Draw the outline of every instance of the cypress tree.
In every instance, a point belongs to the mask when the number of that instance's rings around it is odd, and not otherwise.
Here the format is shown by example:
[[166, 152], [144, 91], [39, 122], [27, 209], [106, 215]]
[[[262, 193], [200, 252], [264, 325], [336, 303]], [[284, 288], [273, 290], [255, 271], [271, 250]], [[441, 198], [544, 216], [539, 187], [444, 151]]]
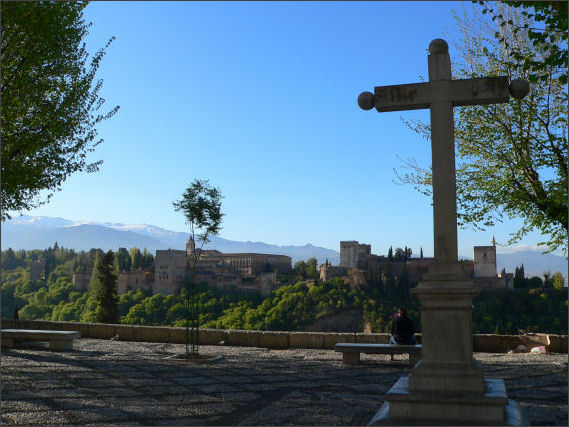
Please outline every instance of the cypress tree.
[[97, 275], [98, 267], [100, 263], [100, 258], [98, 254], [99, 253], [95, 253], [95, 258], [93, 263], [93, 267], [90, 281], [89, 286], [89, 290], [91, 294], [92, 295], [96, 295], [97, 289], [99, 286], [98, 276]]
[[134, 271], [138, 270], [141, 265], [142, 259], [142, 255], [140, 251], [137, 247], [130, 248], [131, 264], [132, 271]]
[[91, 284], [94, 288], [96, 298], [98, 306], [96, 313], [96, 321], [100, 323], [119, 323], [118, 292], [117, 274], [115, 273], [114, 256], [113, 252], [110, 250], [98, 260], [94, 269]]
[[132, 260], [129, 252], [124, 247], [120, 247], [118, 251], [116, 252], [115, 257], [118, 263], [119, 270], [122, 271], [130, 271], [131, 269], [132, 264]]

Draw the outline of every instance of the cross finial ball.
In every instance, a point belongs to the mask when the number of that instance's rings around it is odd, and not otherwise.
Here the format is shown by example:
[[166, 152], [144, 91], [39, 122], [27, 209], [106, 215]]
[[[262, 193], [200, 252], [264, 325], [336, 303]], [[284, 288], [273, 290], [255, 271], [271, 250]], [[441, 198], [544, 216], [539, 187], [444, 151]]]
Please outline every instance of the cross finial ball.
[[516, 99], [521, 99], [525, 97], [529, 92], [529, 81], [522, 79], [515, 79], [510, 82], [509, 89], [511, 96]]
[[362, 92], [358, 97], [357, 101], [360, 108], [364, 110], [369, 110], [375, 107], [375, 101], [374, 96], [372, 93], [368, 92]]
[[446, 41], [442, 39], [438, 38], [433, 40], [432, 40], [429, 45], [429, 51], [431, 54], [435, 54], [444, 53], [448, 52], [448, 45]]

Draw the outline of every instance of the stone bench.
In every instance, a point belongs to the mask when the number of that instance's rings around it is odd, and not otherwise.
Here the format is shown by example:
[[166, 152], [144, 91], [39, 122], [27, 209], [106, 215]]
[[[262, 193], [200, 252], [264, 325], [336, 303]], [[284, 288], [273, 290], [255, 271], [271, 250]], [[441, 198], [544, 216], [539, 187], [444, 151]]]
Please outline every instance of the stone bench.
[[335, 346], [335, 352], [343, 352], [343, 364], [356, 365], [360, 363], [360, 353], [373, 354], [389, 354], [392, 356], [395, 354], [409, 354], [409, 360], [411, 365], [415, 365], [419, 360], [421, 356], [422, 348], [421, 344], [411, 345], [379, 344], [359, 343], [337, 343]]
[[22, 342], [41, 342], [48, 341], [50, 350], [62, 351], [73, 350], [73, 339], [82, 337], [79, 331], [63, 331], [41, 330], [9, 329], [4, 329], [0, 331], [1, 335], [1, 346], [7, 348], [12, 347], [16, 344]]

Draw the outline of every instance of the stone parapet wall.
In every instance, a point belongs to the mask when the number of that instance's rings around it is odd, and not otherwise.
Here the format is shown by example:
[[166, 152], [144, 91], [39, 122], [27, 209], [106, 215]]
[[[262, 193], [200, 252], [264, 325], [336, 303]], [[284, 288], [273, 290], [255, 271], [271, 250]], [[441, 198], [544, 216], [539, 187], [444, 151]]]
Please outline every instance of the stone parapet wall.
[[[199, 329], [200, 344], [207, 345], [217, 345], [223, 342], [227, 345], [249, 347], [262, 347], [279, 349], [292, 348], [323, 349], [334, 349], [335, 344], [340, 342], [383, 343], [389, 343], [389, 333], [352, 333], [268, 331]], [[121, 341], [159, 342], [181, 344], [185, 344], [185, 328], [179, 327], [144, 326], [132, 325], [26, 320], [2, 319], [1, 324], [2, 329], [47, 329], [80, 331], [82, 338], [109, 339], [118, 335]], [[522, 343], [517, 335], [473, 334], [473, 351], [478, 352], [504, 352], [508, 348], [513, 349]], [[556, 353], [568, 353], [568, 335], [549, 335], [551, 343], [550, 350]], [[421, 335], [417, 334], [418, 342], [421, 343]]]

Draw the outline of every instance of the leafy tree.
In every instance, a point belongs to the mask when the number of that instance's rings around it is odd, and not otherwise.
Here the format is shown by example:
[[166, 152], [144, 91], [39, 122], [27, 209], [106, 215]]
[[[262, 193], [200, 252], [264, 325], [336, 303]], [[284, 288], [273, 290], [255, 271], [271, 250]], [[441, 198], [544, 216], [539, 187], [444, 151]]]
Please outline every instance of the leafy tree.
[[[521, 15], [528, 19], [523, 25], [514, 27], [514, 33], [525, 30], [534, 47], [546, 53], [541, 62], [531, 60], [525, 56], [523, 51], [516, 49], [517, 45], [512, 47], [512, 56], [525, 65], [523, 67], [531, 71], [529, 77], [531, 81], [544, 77], [543, 71], [552, 68], [557, 70], [559, 74], [558, 78], [561, 84], [567, 84], [567, 64], [568, 60], [567, 43], [569, 36], [567, 2], [561, 1], [505, 1], [509, 7], [522, 9]], [[493, 21], [497, 20], [500, 27], [514, 24], [509, 22], [508, 16], [499, 8], [494, 8], [490, 2], [478, 1], [484, 7], [483, 13], [490, 12]], [[511, 41], [504, 35], [496, 31], [495, 35], [504, 45], [509, 47]]]
[[388, 251], [388, 260], [391, 261], [393, 260], [393, 250], [391, 245]]
[[190, 262], [188, 266], [190, 271], [190, 279], [186, 281], [186, 296], [185, 300], [187, 312], [186, 323], [186, 357], [190, 357], [189, 346], [191, 340], [191, 356], [197, 356], [199, 352], [199, 306], [196, 293], [195, 274], [197, 261], [204, 244], [209, 241], [210, 237], [218, 234], [221, 227], [222, 220], [221, 203], [222, 195], [220, 189], [210, 186], [208, 180], [200, 180], [196, 178], [185, 191], [180, 200], [173, 202], [174, 209], [182, 213], [190, 227], [191, 238], [196, 242], [196, 230], [201, 244], [199, 249], [189, 254]]
[[88, 264], [93, 267], [98, 256], [100, 259], [104, 254], [103, 250], [99, 248], [93, 248], [89, 250], [88, 255]]
[[141, 267], [142, 255], [140, 251], [137, 247], [133, 247], [130, 249], [131, 265], [131, 269], [134, 271], [138, 270]]
[[560, 290], [552, 289], [543, 289], [539, 286], [533, 289], [518, 290], [513, 292], [507, 289], [483, 290], [474, 301], [473, 316], [473, 333], [491, 333], [498, 324], [500, 333], [511, 334], [517, 334], [519, 328], [530, 331], [560, 334], [565, 334], [567, 329], [567, 307], [566, 303], [567, 293], [566, 288]]
[[44, 279], [47, 280], [52, 271], [56, 268], [57, 262], [54, 249], [50, 247], [45, 250], [44, 251], [43, 257], [44, 261]]
[[550, 271], [545, 271], [547, 272], [543, 272], [543, 286], [544, 288], [553, 287], [553, 279]]
[[420, 259], [423, 259], [423, 250], [421, 246], [420, 249]]
[[2, 258], [1, 263], [2, 269], [8, 270], [16, 268], [19, 264], [16, 258], [15, 252], [11, 249], [13, 248], [9, 248], [2, 254]]
[[562, 290], [564, 287], [565, 280], [561, 272], [556, 272], [555, 274], [554, 272], [552, 279], [552, 283], [553, 287], [557, 290]]
[[317, 262], [316, 258], [312, 257], [313, 258], [308, 259], [306, 263], [306, 275], [311, 278], [315, 278], [317, 275]]
[[393, 260], [397, 262], [398, 261], [404, 261], [405, 259], [405, 251], [401, 248], [397, 247], [395, 250], [395, 253], [393, 257]]
[[115, 254], [115, 256], [117, 263], [119, 271], [130, 271], [132, 266], [132, 260], [129, 253], [126, 249], [121, 247]]
[[534, 276], [528, 279], [527, 278], [526, 285], [527, 287], [532, 288], [543, 287], [543, 281], [540, 277], [536, 276]]
[[[568, 151], [567, 128], [567, 86], [560, 82], [558, 69], [551, 65], [529, 69], [527, 63], [546, 63], [550, 52], [540, 44], [534, 45], [527, 30], [535, 25], [527, 16], [523, 16], [516, 9], [497, 2], [494, 9], [504, 16], [503, 25], [489, 23], [475, 9], [471, 15], [456, 19], [463, 38], [455, 46], [461, 57], [453, 63], [454, 78], [471, 78], [500, 75], [528, 79], [531, 74], [540, 76], [531, 86], [529, 95], [523, 99], [501, 104], [466, 106], [455, 109], [455, 138], [459, 160], [457, 164], [457, 203], [459, 224], [484, 230], [503, 220], [504, 216], [523, 218], [523, 226], [513, 234], [507, 244], [513, 244], [534, 229], [547, 236], [547, 241], [541, 243], [551, 250], [561, 248], [566, 254], [568, 214], [567, 203]], [[398, 175], [400, 182], [413, 185], [416, 189], [429, 196], [432, 192], [431, 171], [420, 166], [413, 160], [405, 162], [406, 173]], [[426, 138], [430, 138], [430, 126], [424, 123], [411, 121], [408, 125]], [[514, 51], [522, 54], [524, 58], [514, 55]]]
[[307, 276], [307, 265], [305, 261], [300, 260], [295, 263], [295, 264], [293, 268], [294, 273], [301, 276], [301, 277], [306, 278]]
[[[80, 171], [95, 172], [102, 161], [87, 164], [86, 157], [103, 140], [97, 140], [96, 124], [115, 115], [118, 106], [103, 114], [98, 113], [105, 101], [99, 95], [103, 80], [95, 80], [95, 76], [105, 52], [113, 38], [91, 58], [90, 64], [86, 65], [89, 55], [82, 41], [88, 33], [88, 26], [83, 19], [83, 11], [88, 2], [69, 2], [41, 1], [37, 2], [1, 2], [2, 23], [1, 30], [1, 84], [2, 100], [1, 111], [2, 133], [1, 157], [2, 205], [1, 220], [10, 218], [8, 211], [28, 210], [45, 203], [72, 173]], [[48, 191], [46, 200], [39, 200], [40, 191]]]
[[140, 267], [144, 269], [151, 266], [152, 265], [154, 261], [154, 257], [151, 252], [149, 252], [145, 247], [141, 255], [140, 263]]
[[522, 288], [526, 287], [526, 281], [524, 268], [523, 263], [522, 263], [521, 267], [517, 267], [515, 268], [514, 277], [514, 288]]
[[119, 323], [119, 311], [118, 300], [117, 277], [114, 271], [114, 254], [110, 249], [97, 263], [93, 272], [94, 278], [91, 283], [94, 288], [95, 296], [97, 304], [96, 317], [96, 321], [100, 323]]

